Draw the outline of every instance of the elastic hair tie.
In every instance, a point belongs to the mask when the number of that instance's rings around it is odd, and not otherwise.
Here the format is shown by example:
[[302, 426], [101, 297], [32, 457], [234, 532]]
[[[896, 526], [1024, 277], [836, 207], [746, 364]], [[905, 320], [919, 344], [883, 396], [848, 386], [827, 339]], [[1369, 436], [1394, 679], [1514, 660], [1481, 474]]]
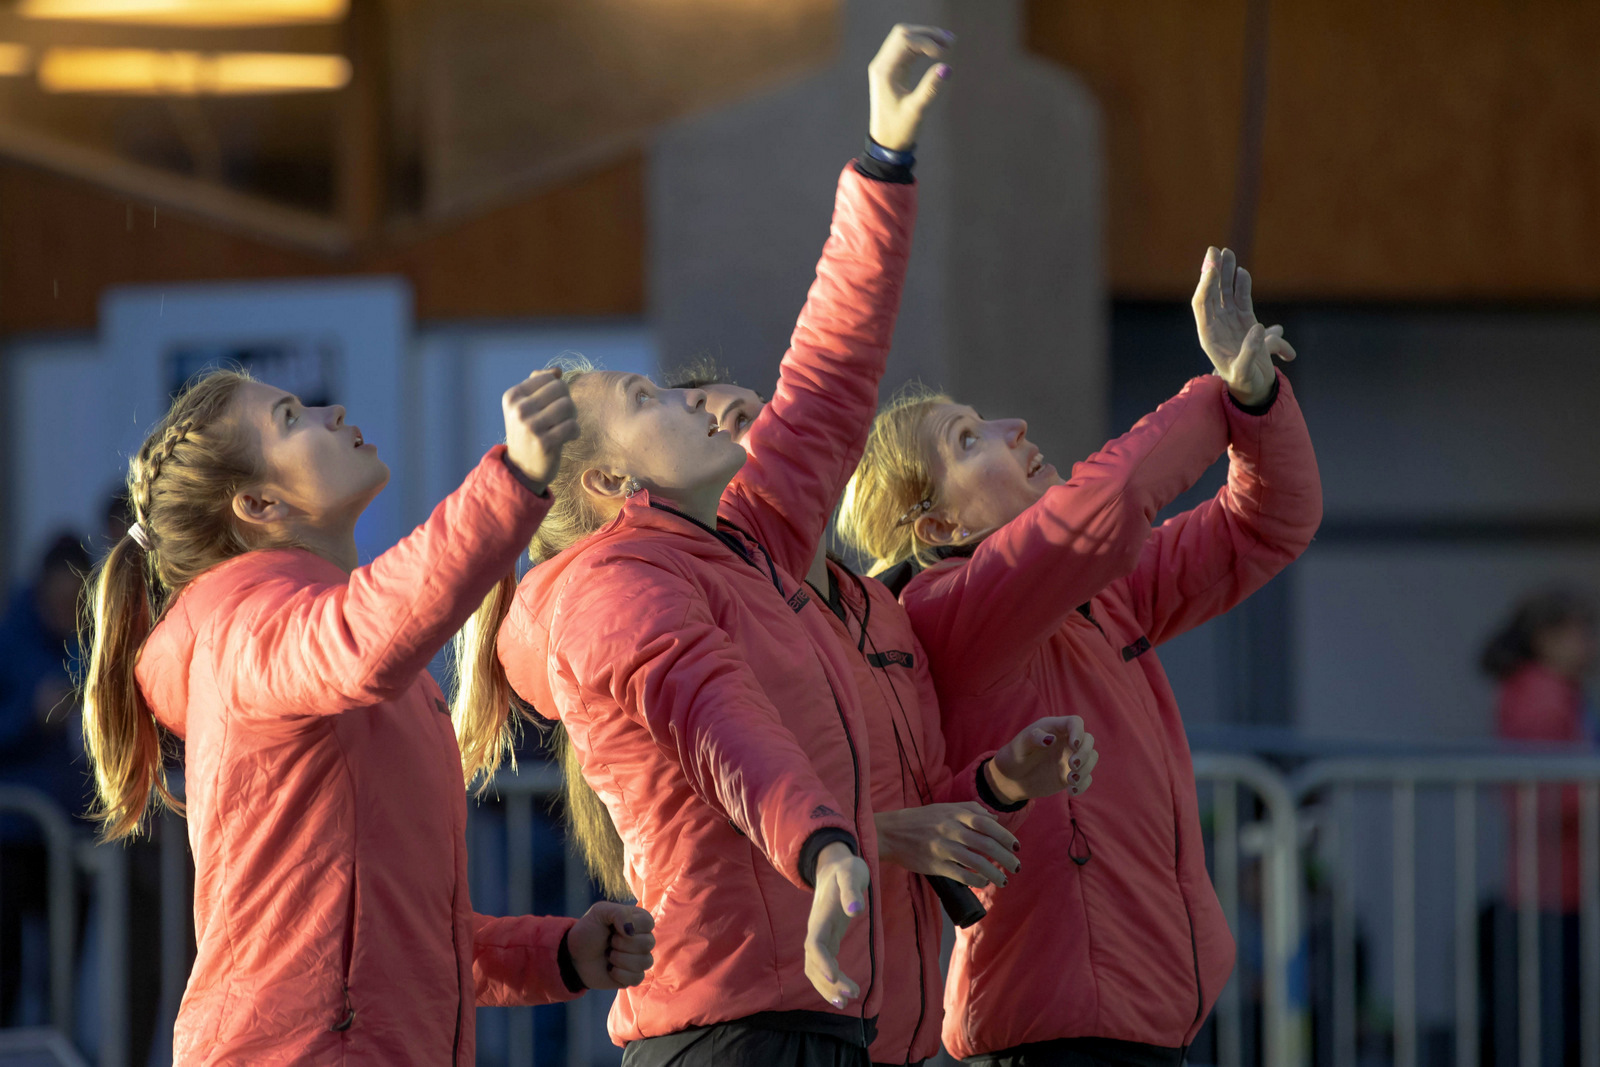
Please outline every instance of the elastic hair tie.
[[131, 537], [140, 548], [148, 552], [150, 549], [150, 544], [147, 533], [138, 521], [129, 526], [127, 533]]
[[895, 524], [897, 528], [913, 523], [918, 516], [932, 508], [932, 499], [925, 499], [911, 506]]

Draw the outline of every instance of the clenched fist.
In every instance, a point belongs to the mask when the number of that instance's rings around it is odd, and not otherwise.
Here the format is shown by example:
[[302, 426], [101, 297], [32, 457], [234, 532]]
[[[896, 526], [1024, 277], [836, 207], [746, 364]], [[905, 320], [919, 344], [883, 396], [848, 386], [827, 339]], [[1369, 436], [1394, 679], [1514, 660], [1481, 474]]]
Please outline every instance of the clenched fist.
[[502, 404], [509, 461], [543, 492], [558, 471], [561, 447], [578, 436], [577, 412], [566, 383], [562, 381], [560, 368], [551, 368], [536, 372], [503, 394]]
[[567, 945], [575, 968], [587, 988], [594, 990], [618, 989], [638, 985], [654, 962], [652, 953], [656, 942], [652, 933], [653, 919], [649, 912], [635, 906], [602, 900], [594, 905], [573, 925], [567, 935]]

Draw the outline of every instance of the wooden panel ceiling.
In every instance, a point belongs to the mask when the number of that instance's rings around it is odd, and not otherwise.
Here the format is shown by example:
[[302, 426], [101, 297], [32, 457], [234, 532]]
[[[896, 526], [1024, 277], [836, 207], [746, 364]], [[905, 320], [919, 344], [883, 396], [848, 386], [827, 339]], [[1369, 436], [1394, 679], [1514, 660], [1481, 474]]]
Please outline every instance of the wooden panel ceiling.
[[[1565, 0], [1281, 0], [1267, 6], [1267, 67], [1259, 198], [1252, 265], [1261, 293], [1319, 299], [1600, 299], [1600, 118], [1600, 4]], [[1031, 0], [1028, 29], [1031, 48], [1078, 71], [1102, 102], [1108, 152], [1108, 259], [1113, 291], [1123, 296], [1173, 298], [1190, 292], [1204, 246], [1228, 239], [1232, 218], [1244, 88], [1246, 0], [1119, 0], [1118, 4]]]

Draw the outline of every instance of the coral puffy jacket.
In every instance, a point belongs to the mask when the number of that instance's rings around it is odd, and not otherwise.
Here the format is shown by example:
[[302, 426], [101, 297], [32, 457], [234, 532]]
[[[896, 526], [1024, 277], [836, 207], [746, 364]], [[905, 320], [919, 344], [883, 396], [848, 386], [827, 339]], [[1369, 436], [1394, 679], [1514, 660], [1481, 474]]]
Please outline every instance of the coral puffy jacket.
[[[1581, 686], [1538, 663], [1529, 663], [1502, 682], [1496, 702], [1496, 723], [1498, 736], [1514, 741], [1591, 747]], [[1538, 898], [1540, 908], [1574, 914], [1582, 907], [1581, 804], [1577, 786], [1543, 787], [1536, 791], [1538, 823]], [[1508, 896], [1513, 906], [1519, 906], [1523, 896], [1519, 866], [1521, 832], [1515, 790], [1506, 790], [1511, 841], [1508, 856]]]
[[518, 482], [502, 460], [503, 446], [492, 452], [422, 526], [374, 562], [347, 575], [332, 563], [302, 550], [255, 551], [215, 567], [184, 588], [145, 643], [137, 669], [138, 684], [158, 719], [184, 741], [189, 837], [195, 860], [196, 957], [173, 1037], [176, 1064], [471, 1065], [474, 1061], [474, 1006], [539, 1003], [570, 999], [556, 965], [557, 948], [571, 918], [481, 917], [469, 907], [465, 842], [466, 802], [460, 757], [444, 697], [424, 668], [528, 542], [549, 505]]
[[916, 188], [866, 179], [851, 166], [841, 176], [832, 231], [769, 403], [747, 437], [748, 458], [722, 497], [720, 533], [634, 494], [611, 524], [528, 573], [499, 636], [500, 657], [517, 694], [566, 726], [588, 782], [605, 803], [624, 843], [628, 884], [656, 920], [656, 964], [639, 986], [619, 992], [609, 1021], [617, 1044], [772, 1012], [813, 1012], [790, 1023], [867, 1045], [881, 1001], [882, 912], [874, 889], [870, 911], [850, 924], [839, 963], [864, 993], [840, 1013], [824, 1002], [804, 974], [803, 944], [812, 896], [799, 871], [803, 844], [820, 829], [852, 833], [877, 883], [876, 842], [868, 783], [867, 736], [850, 660], [802, 581], [837, 498], [863, 450], [891, 337], [910, 244]]
[[[1190, 1044], [1232, 968], [1234, 945], [1206, 871], [1192, 763], [1176, 701], [1151, 648], [1235, 606], [1305, 550], [1322, 516], [1320, 483], [1308, 431], [1287, 381], [1280, 373], [1277, 398], [1266, 414], [1249, 414], [1233, 404], [1220, 377], [1202, 377], [1075, 469], [1071, 478], [982, 542], [968, 558], [947, 560], [913, 578], [901, 598], [930, 657], [952, 762], [979, 751], [996, 729], [1013, 731], [1046, 714], [1081, 713], [1104, 755], [1093, 790], [1075, 799], [1064, 793], [1035, 803], [1021, 833], [1023, 868], [1002, 892], [984, 891], [990, 915], [958, 936], [946, 992], [945, 1045], [958, 1056], [972, 1056], [1035, 1041], [1095, 1036], [1173, 1048]], [[1227, 446], [1230, 457], [1228, 484], [1210, 501], [1150, 531], [1156, 512], [1198, 479]]]
[[[830, 560], [828, 600], [813, 601], [827, 615], [839, 640], [853, 653], [854, 676], [869, 734], [871, 794], [874, 813], [939, 803], [984, 802], [977, 789], [977, 775], [995, 750], [983, 751], [954, 774], [948, 766], [936, 698], [926, 656], [904, 610], [890, 590], [876, 579], [859, 577]], [[883, 994], [877, 1037], [869, 1052], [873, 1063], [915, 1063], [939, 1053], [942, 1007], [941, 941], [945, 914], [927, 879], [885, 861], [878, 883], [884, 927]], [[1027, 808], [1008, 812], [988, 812], [1015, 834]]]

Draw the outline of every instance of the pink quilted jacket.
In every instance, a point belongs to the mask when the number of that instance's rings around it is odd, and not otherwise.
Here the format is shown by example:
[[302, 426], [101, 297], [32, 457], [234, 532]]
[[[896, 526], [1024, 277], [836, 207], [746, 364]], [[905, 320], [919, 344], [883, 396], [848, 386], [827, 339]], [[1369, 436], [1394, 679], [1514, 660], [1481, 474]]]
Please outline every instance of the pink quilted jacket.
[[565, 724], [588, 782], [605, 802], [624, 843], [628, 880], [638, 900], [657, 917], [656, 964], [640, 986], [619, 993], [609, 1021], [616, 1044], [771, 1012], [786, 1013], [780, 1023], [868, 1045], [883, 995], [881, 898], [850, 925], [839, 958], [864, 995], [838, 1012], [821, 998], [804, 974], [803, 944], [811, 898], [800, 864], [806, 843], [818, 830], [849, 832], [879, 880], [870, 790], [868, 738], [851, 659], [802, 581], [834, 505], [862, 452], [883, 374], [909, 250], [916, 187], [876, 182], [847, 167], [840, 180], [832, 230], [772, 399], [749, 433], [747, 460], [720, 500], [720, 533], [636, 494], [608, 526], [529, 572], [500, 635], [499, 650], [514, 689], [544, 715]]
[[470, 1065], [474, 1062], [474, 1005], [543, 1003], [571, 998], [557, 972], [556, 952], [570, 918], [478, 916], [469, 905], [464, 837], [466, 800], [459, 755], [445, 701], [425, 667], [526, 544], [549, 506], [519, 483], [502, 460], [503, 446], [494, 450], [420, 528], [374, 562], [349, 574], [305, 550], [258, 551], [230, 560], [193, 581], [173, 603], [142, 649], [137, 680], [157, 718], [184, 741], [189, 838], [196, 864], [195, 921], [198, 952], [176, 1023], [175, 1064]]
[[[1093, 789], [1076, 799], [1065, 793], [1036, 802], [1021, 831], [1023, 868], [1002, 892], [985, 891], [990, 915], [958, 936], [946, 990], [945, 1045], [961, 1058], [1058, 1038], [1097, 1037], [1175, 1048], [1191, 1043], [1231, 971], [1235, 948], [1206, 869], [1193, 769], [1182, 718], [1153, 647], [1232, 608], [1306, 549], [1321, 519], [1321, 487], [1309, 434], [1287, 379], [1280, 374], [1277, 399], [1263, 415], [1234, 406], [1220, 377], [1202, 377], [1072, 471], [1072, 477], [982, 542], [968, 558], [949, 559], [914, 577], [901, 596], [933, 668], [951, 761], [958, 764], [1001, 735], [1046, 715], [1080, 713], [1103, 755]], [[1155, 515], [1228, 451], [1229, 481], [1213, 499], [1150, 530]]]

